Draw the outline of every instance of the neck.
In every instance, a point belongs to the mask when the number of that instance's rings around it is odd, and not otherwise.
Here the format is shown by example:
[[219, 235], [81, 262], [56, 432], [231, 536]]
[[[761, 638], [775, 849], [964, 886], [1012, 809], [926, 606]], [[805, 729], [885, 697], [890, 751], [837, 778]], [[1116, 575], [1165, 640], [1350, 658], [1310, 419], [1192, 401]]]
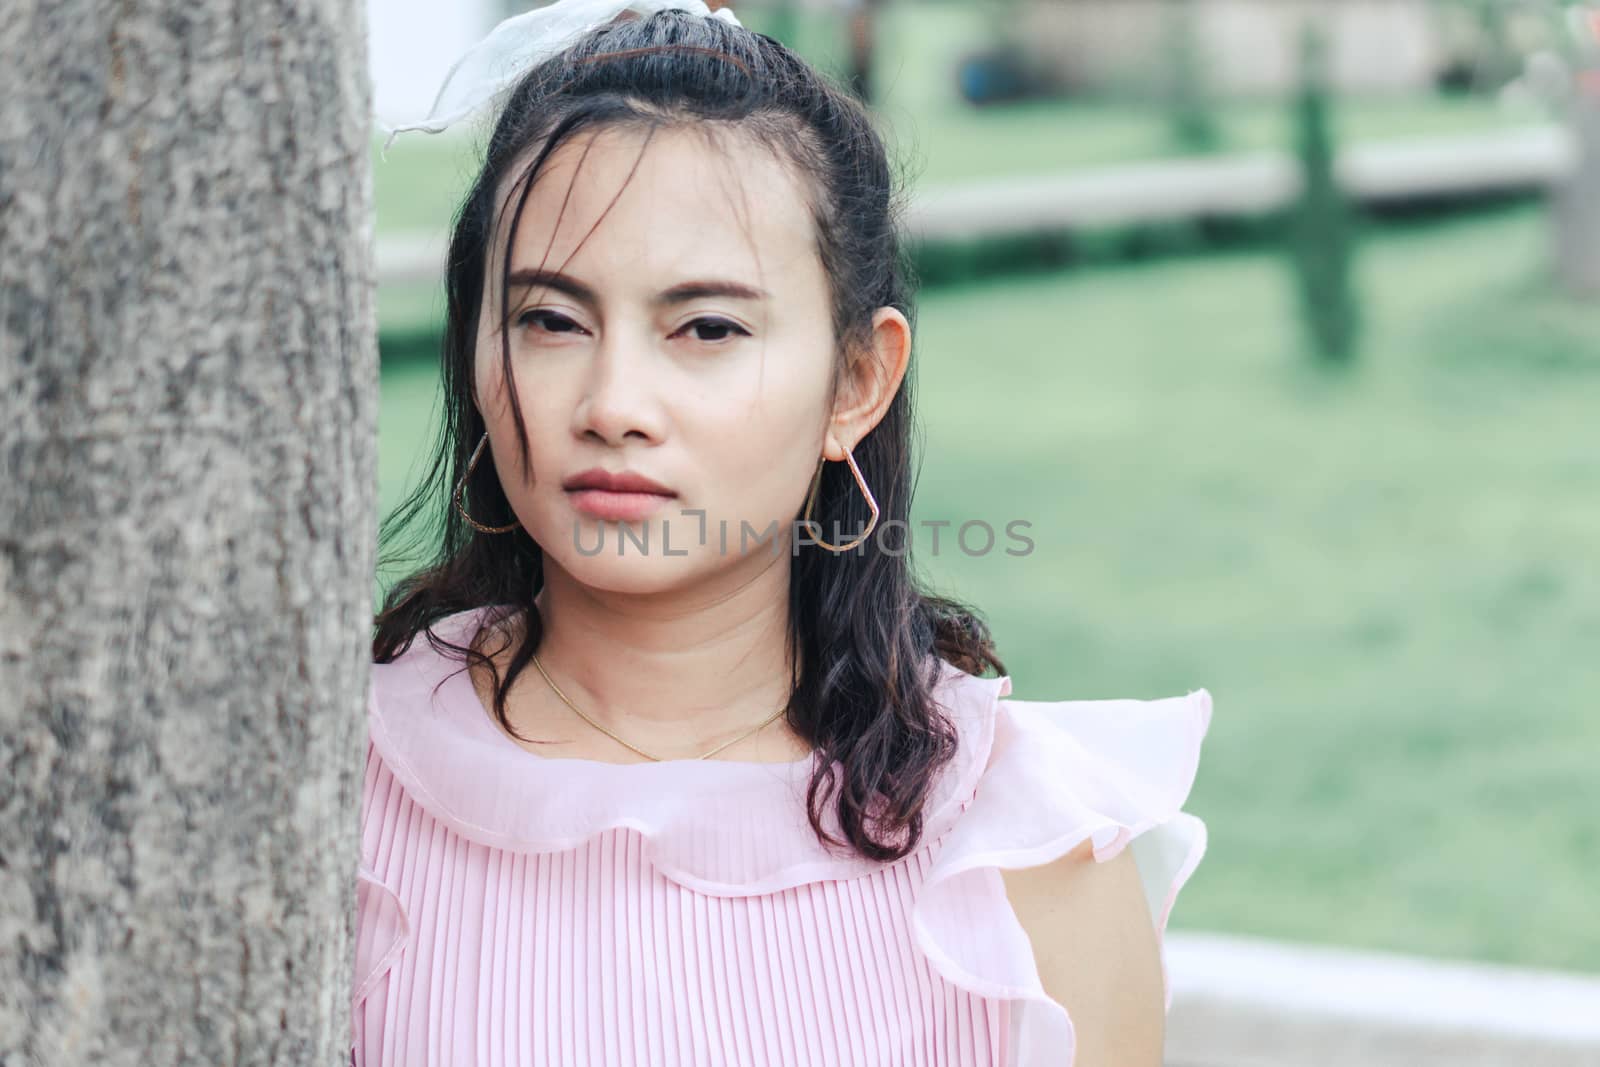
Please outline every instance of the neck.
[[[790, 673], [786, 642], [789, 569], [787, 556], [756, 553], [756, 568], [684, 589], [648, 594], [615, 593], [583, 586], [546, 557], [545, 584], [535, 601], [544, 629], [538, 656], [563, 693], [590, 717], [648, 751], [676, 753], [725, 741], [769, 718], [787, 699]], [[763, 738], [791, 734], [782, 717], [758, 733]], [[553, 693], [546, 694], [556, 709], [564, 707]], [[536, 671], [529, 682], [547, 689]], [[805, 744], [790, 736], [791, 747], [803, 749]]]

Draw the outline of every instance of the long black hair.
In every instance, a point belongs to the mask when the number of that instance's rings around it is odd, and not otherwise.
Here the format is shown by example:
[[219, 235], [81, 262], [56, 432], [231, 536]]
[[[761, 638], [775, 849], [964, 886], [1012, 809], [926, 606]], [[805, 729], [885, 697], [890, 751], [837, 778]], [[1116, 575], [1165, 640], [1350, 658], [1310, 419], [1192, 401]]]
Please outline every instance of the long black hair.
[[[900, 202], [883, 141], [861, 104], [774, 38], [713, 18], [671, 9], [598, 27], [524, 76], [510, 93], [486, 143], [483, 164], [455, 219], [446, 272], [447, 312], [442, 348], [443, 416], [431, 472], [381, 526], [386, 558], [403, 531], [412, 529], [429, 562], [391, 587], [375, 620], [374, 661], [390, 662], [422, 632], [433, 645], [488, 666], [496, 679], [493, 711], [507, 730], [506, 694], [539, 645], [543, 629], [533, 600], [543, 585], [543, 551], [523, 528], [497, 536], [479, 534], [456, 513], [450, 497], [486, 427], [473, 399], [473, 364], [488, 258], [505, 208], [513, 236], [534, 179], [554, 149], [574, 133], [619, 125], [643, 130], [732, 128], [777, 151], [802, 179], [830, 292], [838, 374], [869, 340], [876, 309], [895, 307], [914, 325], [914, 276], [899, 233]], [[859, 548], [836, 554], [810, 545], [792, 557], [787, 633], [793, 676], [786, 722], [821, 753], [806, 798], [810, 822], [824, 844], [847, 845], [872, 860], [894, 860], [911, 853], [922, 837], [925, 801], [939, 771], [955, 753], [958, 733], [932, 697], [944, 661], [972, 674], [1004, 670], [982, 617], [963, 604], [926, 592], [914, 573], [908, 536], [887, 544], [871, 536]], [[909, 369], [884, 416], [852, 451], [881, 508], [880, 523], [907, 531], [912, 497], [913, 375]], [[512, 605], [522, 618], [521, 638], [503, 679], [488, 655], [444, 641], [428, 627], [449, 614], [494, 605]], [[846, 464], [826, 464], [811, 516], [826, 530], [860, 531], [871, 516]], [[479, 461], [464, 489], [466, 508], [478, 523], [500, 526], [517, 522], [491, 462]], [[834, 802], [843, 843], [824, 828], [821, 813]], [[496, 264], [501, 295], [509, 291], [509, 253]], [[525, 458], [529, 446], [522, 412], [511, 404]], [[509, 342], [504, 342], [503, 367], [511, 382]]]

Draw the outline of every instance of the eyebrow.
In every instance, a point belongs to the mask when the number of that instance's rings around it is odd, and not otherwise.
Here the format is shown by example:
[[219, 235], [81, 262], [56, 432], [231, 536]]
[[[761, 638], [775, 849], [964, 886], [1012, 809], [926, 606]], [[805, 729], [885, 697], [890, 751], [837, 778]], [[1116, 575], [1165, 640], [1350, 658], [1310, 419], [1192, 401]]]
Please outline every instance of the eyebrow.
[[[664, 290], [652, 299], [652, 303], [664, 307], [708, 297], [724, 297], [749, 300], [764, 300], [770, 295], [766, 290], [730, 280], [700, 279], [681, 283]], [[509, 274], [509, 282], [512, 288], [544, 287], [561, 292], [591, 306], [596, 306], [599, 302], [596, 292], [583, 282], [557, 271], [520, 267]]]

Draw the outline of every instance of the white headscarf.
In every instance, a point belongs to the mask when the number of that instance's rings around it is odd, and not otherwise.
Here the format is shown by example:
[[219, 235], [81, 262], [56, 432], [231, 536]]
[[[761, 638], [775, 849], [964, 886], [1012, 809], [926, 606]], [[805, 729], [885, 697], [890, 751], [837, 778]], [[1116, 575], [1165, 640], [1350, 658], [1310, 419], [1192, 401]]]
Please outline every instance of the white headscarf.
[[551, 4], [505, 19], [455, 61], [448, 71], [428, 113], [420, 118], [385, 126], [389, 135], [384, 144], [385, 152], [399, 133], [414, 130], [437, 134], [508, 91], [522, 75], [543, 60], [563, 50], [590, 29], [608, 22], [628, 9], [643, 16], [665, 9], [679, 9], [703, 16], [719, 18], [734, 25], [742, 25], [729, 8], [712, 11], [703, 0], [557, 0]]

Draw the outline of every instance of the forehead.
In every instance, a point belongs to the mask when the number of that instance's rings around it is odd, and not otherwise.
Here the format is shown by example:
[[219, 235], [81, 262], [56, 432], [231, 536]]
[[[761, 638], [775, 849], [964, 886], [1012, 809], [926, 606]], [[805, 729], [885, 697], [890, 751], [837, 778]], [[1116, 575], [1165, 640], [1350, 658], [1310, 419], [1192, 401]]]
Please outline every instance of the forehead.
[[[810, 205], [802, 179], [778, 154], [733, 127], [714, 134], [677, 127], [657, 128], [653, 133], [627, 127], [608, 127], [571, 136], [546, 159], [519, 218], [511, 268], [545, 265], [573, 273], [646, 279], [659, 275], [716, 271], [754, 279], [757, 273], [774, 280], [801, 270], [820, 269]], [[511, 183], [536, 153], [530, 153], [503, 183], [496, 200], [502, 206], [494, 251], [501, 253], [517, 194]]]

